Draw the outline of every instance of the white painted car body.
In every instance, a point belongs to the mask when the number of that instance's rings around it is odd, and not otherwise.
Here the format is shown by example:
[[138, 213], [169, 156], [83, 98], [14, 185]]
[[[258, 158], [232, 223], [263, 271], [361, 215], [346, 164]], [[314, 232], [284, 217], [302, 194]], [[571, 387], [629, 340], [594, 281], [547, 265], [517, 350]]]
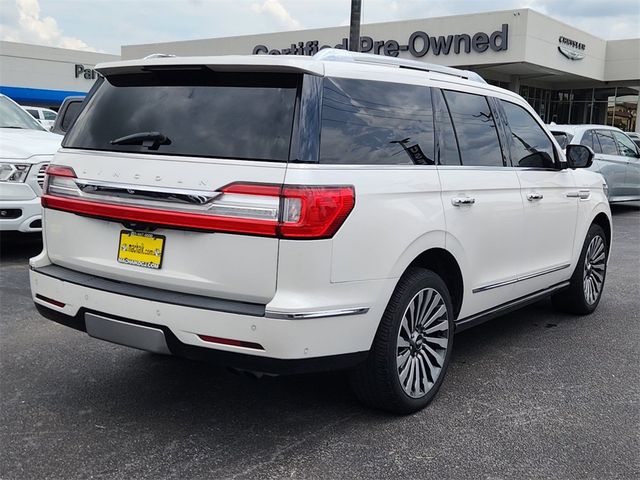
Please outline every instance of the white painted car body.
[[23, 181], [11, 182], [0, 181], [0, 210], [6, 212], [16, 212], [10, 215], [0, 215], [0, 231], [36, 232], [41, 230], [41, 210], [40, 196], [44, 179], [44, 170], [59, 147], [62, 137], [46, 131], [36, 123], [34, 119], [9, 98], [3, 96], [2, 101], [12, 105], [18, 114], [22, 113], [25, 117], [25, 125], [29, 125], [29, 121], [33, 122], [32, 128], [0, 128], [0, 163], [10, 165], [20, 165], [29, 170]]
[[[88, 313], [160, 330], [180, 341], [167, 340], [171, 352], [177, 346], [237, 354], [224, 360], [241, 368], [272, 372], [308, 370], [302, 366], [308, 359], [309, 369], [322, 369], [312, 362], [357, 354], [359, 359], [369, 351], [385, 308], [401, 276], [424, 252], [451, 256], [459, 268], [463, 286], [457, 294], [456, 319], [460, 328], [472, 325], [524, 299], [536, 299], [566, 285], [574, 270], [589, 226], [597, 219], [610, 228], [610, 210], [599, 173], [563, 168], [542, 170], [505, 167], [413, 165], [366, 165], [271, 162], [193, 157], [179, 158], [169, 155], [95, 151], [62, 147], [52, 163], [74, 169], [80, 183], [86, 181], [145, 188], [213, 192], [236, 181], [282, 185], [353, 186], [356, 205], [332, 238], [301, 240], [159, 228], [152, 233], [167, 237], [162, 269], [146, 269], [117, 262], [118, 238], [123, 223], [46, 207], [43, 253], [30, 260], [33, 301], [49, 317], [80, 329], [76, 321]], [[385, 64], [309, 59], [287, 56], [209, 57], [205, 58], [164, 58], [106, 64], [96, 67], [103, 75], [154, 65], [212, 65], [223, 71], [281, 71], [302, 73], [317, 77], [348, 78], [449, 89], [485, 95], [517, 104], [536, 118], [564, 163], [562, 151], [527, 102], [514, 93], [476, 81], [433, 71], [418, 71]], [[241, 346], [203, 340], [203, 336], [242, 341]], [[208, 299], [225, 302], [218, 309], [195, 305]], [[475, 204], [458, 206], [451, 204], [459, 197], [474, 197]], [[140, 341], [107, 339], [142, 348]], [[246, 315], [238, 310], [257, 307], [263, 311]], [[530, 194], [540, 195], [541, 201], [531, 201]]]

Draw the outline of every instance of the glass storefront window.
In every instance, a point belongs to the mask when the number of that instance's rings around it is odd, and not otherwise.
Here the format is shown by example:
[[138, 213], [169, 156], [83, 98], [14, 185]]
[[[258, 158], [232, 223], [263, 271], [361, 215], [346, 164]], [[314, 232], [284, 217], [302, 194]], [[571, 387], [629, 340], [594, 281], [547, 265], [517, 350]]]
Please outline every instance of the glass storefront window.
[[625, 131], [635, 131], [637, 120], [640, 86], [596, 88], [565, 90], [548, 90], [527, 86], [520, 86], [520, 93], [532, 106], [546, 123], [567, 124], [594, 124], [615, 126]]
[[577, 102], [592, 102], [593, 89], [580, 89], [572, 90], [572, 101]]
[[613, 125], [625, 131], [634, 131], [635, 129], [637, 118], [638, 98], [640, 87], [618, 87], [616, 93], [614, 111]]
[[583, 102], [573, 102], [571, 105], [570, 124], [585, 124], [590, 123], [590, 110], [588, 107], [591, 103]]
[[613, 102], [615, 98], [615, 88], [594, 88], [594, 101], [608, 101]]
[[551, 108], [549, 114], [549, 122], [553, 122], [557, 124], [564, 124], [568, 123], [569, 113], [569, 102], [551, 102]]
[[608, 106], [608, 102], [594, 102], [591, 106], [591, 112], [590, 119], [589, 123], [603, 125], [607, 124]]

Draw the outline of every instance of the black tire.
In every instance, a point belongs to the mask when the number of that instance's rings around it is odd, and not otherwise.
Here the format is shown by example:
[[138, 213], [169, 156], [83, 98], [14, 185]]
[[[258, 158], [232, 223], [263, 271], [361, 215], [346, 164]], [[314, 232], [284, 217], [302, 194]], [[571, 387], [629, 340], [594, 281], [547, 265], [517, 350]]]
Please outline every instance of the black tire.
[[[592, 313], [597, 307], [600, 301], [605, 284], [607, 263], [609, 251], [605, 231], [598, 224], [592, 224], [588, 231], [578, 262], [570, 281], [570, 286], [566, 289], [557, 293], [552, 296], [552, 304], [559, 310], [569, 313], [583, 315]], [[596, 271], [601, 277], [601, 284], [596, 295], [589, 294], [586, 284], [590, 281], [585, 277], [590, 276], [597, 278]], [[590, 245], [602, 243], [602, 257], [597, 264], [592, 262], [595, 258], [591, 256]], [[596, 270], [595, 264], [596, 265], [603, 270]]]
[[[453, 309], [450, 295], [446, 285], [438, 275], [431, 271], [420, 268], [411, 268], [401, 278], [388, 304], [373, 342], [372, 348], [366, 361], [350, 372], [351, 385], [357, 398], [365, 405], [399, 414], [409, 414], [424, 408], [435, 396], [443, 381], [450, 360], [454, 332]], [[425, 313], [415, 315], [416, 329], [409, 330], [411, 314], [418, 310]], [[413, 382], [407, 381], [405, 386], [401, 382], [401, 374], [407, 379], [414, 378], [406, 369], [413, 370], [418, 378]], [[398, 366], [398, 356], [404, 358], [402, 366]], [[402, 324], [406, 313], [408, 322]], [[422, 318], [426, 325], [419, 325]], [[444, 314], [437, 315], [444, 308]], [[418, 307], [425, 304], [424, 310]], [[435, 329], [433, 333], [425, 333]], [[408, 336], [410, 330], [414, 333]]]

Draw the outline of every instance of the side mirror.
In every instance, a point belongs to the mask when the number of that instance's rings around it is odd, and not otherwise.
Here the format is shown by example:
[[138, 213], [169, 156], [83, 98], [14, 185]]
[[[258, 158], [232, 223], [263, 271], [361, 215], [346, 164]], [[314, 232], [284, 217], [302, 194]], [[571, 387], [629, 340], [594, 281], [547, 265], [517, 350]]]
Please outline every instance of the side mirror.
[[566, 146], [566, 157], [568, 166], [573, 169], [578, 168], [587, 168], [592, 165], [595, 154], [593, 150], [589, 147], [584, 145], [577, 145], [571, 144]]

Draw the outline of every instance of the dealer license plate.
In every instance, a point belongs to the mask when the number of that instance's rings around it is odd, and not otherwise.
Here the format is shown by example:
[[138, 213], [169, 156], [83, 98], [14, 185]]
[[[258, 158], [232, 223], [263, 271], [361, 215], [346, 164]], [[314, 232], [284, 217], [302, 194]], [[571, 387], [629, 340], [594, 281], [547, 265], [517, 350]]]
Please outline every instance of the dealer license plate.
[[145, 232], [138, 232], [123, 230], [120, 234], [119, 246], [117, 260], [121, 263], [154, 269], [160, 269], [162, 265], [162, 260], [165, 240], [165, 236], [152, 234]]

